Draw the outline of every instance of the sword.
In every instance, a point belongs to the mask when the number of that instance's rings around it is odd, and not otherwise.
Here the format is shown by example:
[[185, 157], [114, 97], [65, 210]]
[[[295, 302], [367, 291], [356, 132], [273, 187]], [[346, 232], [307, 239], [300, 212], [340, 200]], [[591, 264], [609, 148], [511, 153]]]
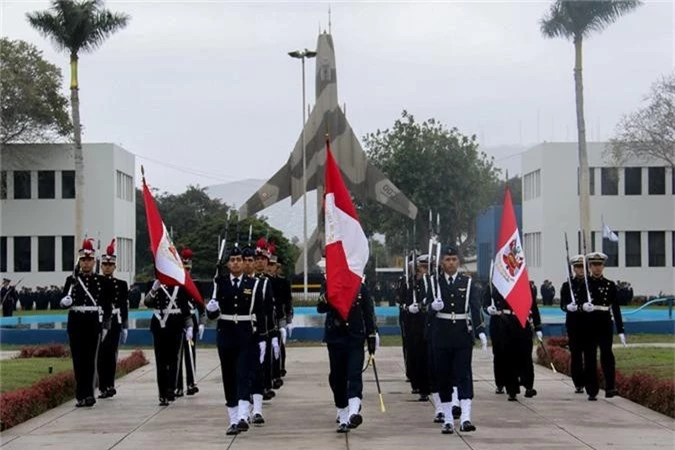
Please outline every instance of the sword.
[[549, 363], [551, 368], [554, 373], [557, 373], [557, 371], [555, 367], [548, 351], [546, 347], [543, 342], [544, 341], [540, 341], [537, 339], [544, 352], [546, 356], [549, 360]]
[[190, 339], [187, 346], [188, 354], [192, 371], [193, 379], [195, 382], [197, 377], [194, 363], [192, 345], [193, 347], [194, 343], [192, 339]]
[[382, 413], [386, 412], [386, 409], [384, 404], [383, 397], [381, 389], [378, 375], [374, 355], [371, 354], [369, 358], [369, 362], [372, 363], [373, 370], [376, 382], [378, 393], [380, 405], [380, 409]]

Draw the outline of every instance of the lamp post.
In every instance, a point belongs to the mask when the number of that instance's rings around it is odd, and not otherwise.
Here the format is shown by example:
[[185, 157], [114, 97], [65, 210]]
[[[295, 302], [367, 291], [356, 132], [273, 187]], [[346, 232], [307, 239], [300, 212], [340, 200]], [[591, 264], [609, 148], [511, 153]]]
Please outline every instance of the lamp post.
[[293, 51], [288, 53], [292, 58], [301, 59], [302, 63], [302, 112], [303, 116], [302, 133], [302, 163], [303, 169], [302, 173], [303, 183], [303, 240], [304, 244], [303, 259], [303, 271], [304, 281], [303, 285], [304, 301], [308, 302], [308, 249], [307, 222], [307, 189], [306, 166], [306, 156], [305, 127], [306, 121], [305, 106], [306, 102], [305, 93], [305, 59], [316, 57], [317, 52], [306, 49], [299, 51]]

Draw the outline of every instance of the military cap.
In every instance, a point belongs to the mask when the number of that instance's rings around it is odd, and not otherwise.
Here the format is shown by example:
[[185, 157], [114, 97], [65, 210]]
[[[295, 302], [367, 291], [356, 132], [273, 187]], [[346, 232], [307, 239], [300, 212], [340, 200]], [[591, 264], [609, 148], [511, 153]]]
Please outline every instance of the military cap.
[[586, 257], [589, 263], [599, 263], [604, 264], [608, 257], [607, 255], [601, 252], [591, 252], [586, 255]]
[[115, 239], [113, 238], [110, 244], [107, 246], [106, 251], [101, 257], [101, 263], [115, 264], [116, 262], [115, 247]]
[[235, 244], [228, 254], [228, 259], [235, 256], [242, 256], [242, 250], [235, 242]]
[[190, 269], [192, 268], [192, 258], [193, 254], [192, 250], [186, 247], [182, 249], [181, 254], [181, 260], [185, 269]]
[[457, 256], [458, 254], [457, 249], [453, 246], [445, 246], [447, 247], [443, 248], [442, 256]]
[[429, 264], [429, 255], [427, 254], [421, 254], [423, 255], [419, 255], [416, 259], [417, 264]]
[[242, 255], [244, 257], [253, 257], [255, 256], [255, 252], [253, 248], [251, 246], [247, 245], [241, 249]]
[[584, 255], [578, 254], [573, 256], [569, 259], [569, 263], [574, 266], [579, 265], [583, 265], [584, 259]]
[[93, 238], [88, 238], [83, 241], [81, 249], [79, 249], [78, 254], [78, 259], [87, 258], [95, 258], [95, 251], [93, 245]]

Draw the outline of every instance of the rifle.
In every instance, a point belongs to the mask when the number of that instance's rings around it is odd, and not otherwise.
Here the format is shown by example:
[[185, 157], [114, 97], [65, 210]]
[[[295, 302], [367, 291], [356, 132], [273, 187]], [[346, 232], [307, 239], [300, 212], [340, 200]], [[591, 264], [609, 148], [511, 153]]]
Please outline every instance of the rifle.
[[95, 267], [95, 272], [96, 274], [100, 274], [100, 266], [101, 262], [100, 249], [101, 241], [100, 236], [100, 232], [98, 232], [97, 237], [97, 253]]
[[415, 248], [413, 248], [411, 256], [412, 260], [412, 290], [413, 304], [417, 304], [416, 287], [416, 276], [417, 272], [416, 253], [414, 249]]
[[252, 224], [250, 224], [249, 227], [248, 237], [248, 241], [247, 245], [250, 247], [252, 243]]
[[491, 304], [492, 307], [496, 307], [495, 306], [493, 295], [493, 287], [492, 283], [494, 270], [494, 260], [491, 260], [490, 263], [489, 283], [489, 287]]
[[588, 281], [588, 274], [589, 268], [587, 265], [586, 255], [587, 253], [587, 249], [584, 231], [582, 227], [581, 232], [583, 251], [583, 255], [584, 275], [584, 279], [587, 297], [587, 302], [592, 303], [592, 298], [590, 292]]
[[576, 303], [576, 300], [574, 296], [574, 292], [572, 286], [572, 277], [573, 279], [572, 269], [569, 262], [570, 260], [569, 252], [568, 237], [566, 232], [564, 233], [565, 239], [565, 243], [567, 262], [566, 261], [567, 273], [567, 279], [570, 291], [571, 301], [570, 303]]
[[230, 214], [228, 213], [225, 226], [224, 234], [224, 238], [220, 242], [215, 272], [214, 276], [213, 283], [212, 299], [215, 299], [217, 295], [217, 279], [220, 275], [220, 269], [222, 262], [223, 255], [226, 248], [230, 218]]

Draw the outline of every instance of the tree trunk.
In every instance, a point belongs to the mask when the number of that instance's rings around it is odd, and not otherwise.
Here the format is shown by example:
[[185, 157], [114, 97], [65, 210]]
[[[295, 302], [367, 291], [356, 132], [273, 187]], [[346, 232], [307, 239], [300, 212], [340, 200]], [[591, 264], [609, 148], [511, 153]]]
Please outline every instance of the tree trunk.
[[581, 251], [585, 253], [592, 248], [590, 240], [590, 194], [589, 169], [586, 140], [586, 135], [584, 113], [582, 67], [582, 36], [575, 36], [574, 40], [575, 52], [575, 64], [574, 73], [578, 139], [579, 180], [580, 206], [580, 220], [582, 236], [582, 247]]
[[84, 167], [81, 137], [81, 129], [79, 105], [78, 68], [78, 55], [75, 53], [71, 53], [70, 61], [71, 67], [71, 104], [73, 129], [75, 175], [75, 244], [80, 245], [84, 237], [83, 233], [84, 213]]

